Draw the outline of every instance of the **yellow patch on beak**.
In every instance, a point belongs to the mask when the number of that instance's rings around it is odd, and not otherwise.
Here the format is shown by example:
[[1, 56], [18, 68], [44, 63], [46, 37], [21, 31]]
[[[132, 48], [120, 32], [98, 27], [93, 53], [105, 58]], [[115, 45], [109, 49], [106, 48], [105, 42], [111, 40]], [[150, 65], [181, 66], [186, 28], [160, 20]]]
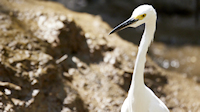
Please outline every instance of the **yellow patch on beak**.
[[134, 17], [134, 19], [142, 20], [146, 15], [147, 14], [144, 14]]

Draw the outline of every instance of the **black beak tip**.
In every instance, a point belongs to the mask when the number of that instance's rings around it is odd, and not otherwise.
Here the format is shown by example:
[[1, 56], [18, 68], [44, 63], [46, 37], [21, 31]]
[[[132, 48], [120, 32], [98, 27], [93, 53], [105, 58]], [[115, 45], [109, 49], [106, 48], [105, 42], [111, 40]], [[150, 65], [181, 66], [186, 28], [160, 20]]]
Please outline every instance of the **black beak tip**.
[[112, 35], [110, 34], [114, 33], [113, 29], [108, 35]]
[[115, 32], [119, 31], [119, 27], [115, 27], [109, 34], [110, 35], [114, 33]]
[[129, 25], [139, 20], [137, 19], [129, 19], [124, 22], [115, 27], [109, 34], [110, 35], [115, 32], [117, 32], [125, 28]]

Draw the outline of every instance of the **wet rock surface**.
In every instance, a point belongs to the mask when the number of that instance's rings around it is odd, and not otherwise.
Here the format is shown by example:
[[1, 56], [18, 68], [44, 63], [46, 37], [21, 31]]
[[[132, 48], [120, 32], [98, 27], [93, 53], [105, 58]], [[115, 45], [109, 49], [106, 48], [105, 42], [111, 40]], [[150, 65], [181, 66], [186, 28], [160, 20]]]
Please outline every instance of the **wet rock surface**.
[[[119, 111], [123, 102], [126, 97], [128, 89], [129, 88], [137, 52], [137, 46], [121, 39], [115, 34], [108, 36], [108, 32], [112, 29], [106, 23], [102, 21], [100, 17], [82, 13], [73, 12], [65, 8], [61, 5], [53, 2], [25, 0], [18, 0], [14, 1], [2, 1], [0, 4], [0, 58], [1, 62], [0, 67], [0, 110], [7, 112], [21, 112], [25, 111], [34, 112], [94, 112], [98, 111], [103, 112], [115, 112]], [[199, 100], [200, 96], [200, 89], [199, 84], [181, 75], [171, 72], [167, 72], [159, 67], [148, 57], [145, 69], [145, 82], [155, 93], [170, 109], [173, 112], [181, 111], [185, 112], [192, 111], [196, 112], [200, 111], [200, 104]]]
[[[108, 22], [112, 27], [113, 27], [122, 22], [130, 17], [133, 10], [137, 7], [142, 4], [148, 4], [152, 5], [156, 9], [158, 18], [157, 25], [156, 37], [155, 40], [162, 42], [164, 42], [166, 45], [171, 44], [186, 44], [190, 43], [194, 44], [198, 44], [200, 43], [200, 39], [198, 38], [200, 34], [199, 30], [200, 26], [200, 2], [197, 0], [189, 0], [191, 1], [184, 0], [178, 1], [170, 0], [166, 1], [150, 0], [147, 1], [143, 0], [122, 0], [124, 1], [118, 0], [113, 1], [105, 0], [53, 0], [51, 1], [56, 1], [60, 3], [73, 10], [81, 12], [85, 12], [96, 15], [100, 15], [104, 21]], [[144, 27], [143, 29], [143, 26], [133, 30], [133, 28], [131, 29], [125, 30], [118, 32], [119, 34], [122, 38], [134, 43], [137, 44], [139, 43], [141, 34], [142, 34]]]
[[[193, 0], [189, 1], [185, 0], [179, 1], [170, 0], [166, 1], [160, 1], [150, 0], [146, 1], [140, 0], [122, 0], [124, 1], [118, 0], [113, 1], [91, 0], [52, 0], [63, 4], [66, 7], [76, 11], [82, 12], [86, 12], [92, 14], [101, 16], [103, 20], [109, 23], [113, 27], [120, 23], [128, 18], [134, 9], [138, 6], [142, 4], [150, 4], [156, 9], [157, 13], [157, 25], [154, 42], [150, 48], [149, 54], [154, 61], [163, 68], [168, 70], [177, 71], [186, 75], [192, 78], [199, 83], [199, 78], [200, 76], [198, 66], [199, 68], [199, 62], [200, 46], [199, 48], [200, 40], [199, 36], [200, 34], [199, 30], [200, 28], [200, 2], [197, 0]], [[124, 39], [134, 43], [138, 45], [145, 25], [141, 25], [140, 27], [136, 28], [128, 28], [117, 33]]]
[[200, 63], [200, 56], [199, 58], [200, 53], [199, 51], [200, 47], [197, 45], [190, 45], [176, 46], [172, 46], [170, 47], [165, 45], [161, 43], [155, 43], [151, 46], [150, 50], [149, 54], [150, 54], [154, 61], [158, 62], [159, 65], [166, 69], [182, 73], [189, 78], [191, 78], [195, 81], [199, 83], [200, 75], [199, 65]]

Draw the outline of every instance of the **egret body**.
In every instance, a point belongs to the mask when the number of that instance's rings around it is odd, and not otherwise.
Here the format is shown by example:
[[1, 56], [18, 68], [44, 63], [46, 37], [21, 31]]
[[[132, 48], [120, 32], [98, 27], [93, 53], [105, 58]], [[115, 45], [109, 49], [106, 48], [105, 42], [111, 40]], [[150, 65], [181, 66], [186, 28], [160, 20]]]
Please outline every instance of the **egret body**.
[[134, 10], [131, 17], [129, 19], [115, 27], [110, 33], [110, 34], [123, 29], [127, 27], [136, 27], [142, 24], [145, 24], [145, 29], [139, 46], [134, 69], [132, 79], [131, 85], [129, 89], [128, 95], [123, 104], [121, 110], [121, 112], [169, 112], [168, 108], [165, 105], [153, 92], [152, 90], [147, 87], [144, 83], [144, 69], [146, 60], [146, 56], [148, 49], [149, 46], [154, 37], [154, 35], [156, 28], [156, 21], [157, 17], [155, 9], [150, 5], [141, 5]]

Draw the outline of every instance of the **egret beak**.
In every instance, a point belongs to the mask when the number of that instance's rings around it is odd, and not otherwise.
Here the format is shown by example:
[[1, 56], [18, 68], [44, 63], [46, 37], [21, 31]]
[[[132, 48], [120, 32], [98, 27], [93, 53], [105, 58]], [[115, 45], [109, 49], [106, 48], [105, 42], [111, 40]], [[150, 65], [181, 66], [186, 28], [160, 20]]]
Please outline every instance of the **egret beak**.
[[120, 24], [113, 29], [109, 34], [109, 35], [113, 33], [121, 30], [129, 26], [129, 25], [134, 23], [138, 21], [140, 19], [136, 19], [130, 18], [129, 19]]

